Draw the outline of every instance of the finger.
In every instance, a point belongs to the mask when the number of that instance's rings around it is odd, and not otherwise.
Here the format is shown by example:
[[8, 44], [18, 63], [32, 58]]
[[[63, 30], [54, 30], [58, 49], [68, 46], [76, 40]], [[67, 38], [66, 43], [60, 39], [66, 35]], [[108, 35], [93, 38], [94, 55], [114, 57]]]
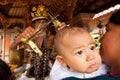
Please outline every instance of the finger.
[[36, 31], [32, 28], [30, 27], [28, 28], [27, 28], [26, 32], [29, 33], [30, 36], [32, 36], [35, 32]]
[[23, 33], [22, 32], [22, 37], [26, 39], [27, 39], [31, 36], [27, 31]]
[[35, 32], [35, 29], [31, 27], [28, 27], [28, 30], [33, 33]]

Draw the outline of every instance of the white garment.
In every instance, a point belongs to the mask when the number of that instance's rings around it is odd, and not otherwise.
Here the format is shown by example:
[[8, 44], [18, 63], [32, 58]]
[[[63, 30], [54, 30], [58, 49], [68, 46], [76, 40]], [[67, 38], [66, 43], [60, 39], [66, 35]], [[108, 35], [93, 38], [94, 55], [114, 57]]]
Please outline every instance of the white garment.
[[26, 72], [24, 73], [18, 78], [15, 80], [35, 80], [35, 78], [29, 78], [26, 76]]
[[46, 80], [60, 80], [65, 78], [68, 77], [73, 76], [71, 77], [84, 78], [90, 78], [102, 75], [107, 73], [107, 70], [105, 65], [103, 63], [101, 66], [98, 70], [89, 74], [87, 73], [82, 73], [76, 72], [65, 67], [64, 67], [56, 60], [54, 64], [50, 73], [49, 79]]
[[[35, 80], [35, 78], [29, 78], [26, 76], [26, 72], [24, 73], [18, 78], [15, 80]], [[45, 78], [45, 80], [49, 80], [49, 76]]]
[[[15, 80], [35, 80], [35, 78], [29, 78], [26, 76], [27, 72], [27, 71], [23, 73], [22, 74], [22, 75]], [[30, 64], [27, 64], [26, 66], [26, 70], [30, 68]], [[45, 78], [45, 80], [49, 80], [49, 76]], [[49, 64], [51, 68], [52, 66], [51, 62], [50, 64]], [[18, 68], [16, 71], [19, 70]], [[21, 69], [21, 68], [20, 67], [20, 69]]]
[[[27, 71], [23, 72], [25, 73], [21, 73], [23, 74], [15, 80], [35, 80], [35, 78], [28, 78], [26, 75]], [[25, 68], [26, 70], [30, 68], [30, 64], [26, 64]], [[23, 67], [21, 67], [17, 69], [16, 68], [15, 72], [22, 70]], [[24, 66], [24, 65], [23, 64], [23, 66]]]

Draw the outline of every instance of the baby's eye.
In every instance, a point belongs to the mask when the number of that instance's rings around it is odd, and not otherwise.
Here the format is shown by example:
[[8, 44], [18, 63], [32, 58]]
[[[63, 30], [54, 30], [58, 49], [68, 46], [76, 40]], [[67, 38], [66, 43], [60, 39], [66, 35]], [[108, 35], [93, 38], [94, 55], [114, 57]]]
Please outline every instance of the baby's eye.
[[81, 55], [83, 51], [78, 51], [77, 54]]
[[90, 49], [90, 50], [94, 50], [95, 48], [95, 46], [91, 46]]

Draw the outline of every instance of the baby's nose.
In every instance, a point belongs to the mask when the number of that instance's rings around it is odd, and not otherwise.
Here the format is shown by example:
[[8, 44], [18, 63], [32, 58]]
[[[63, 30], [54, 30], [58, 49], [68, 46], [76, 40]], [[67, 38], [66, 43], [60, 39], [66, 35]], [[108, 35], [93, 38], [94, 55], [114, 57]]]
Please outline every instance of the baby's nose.
[[87, 56], [87, 61], [90, 61], [96, 58], [94, 56], [93, 53], [89, 53], [88, 58]]

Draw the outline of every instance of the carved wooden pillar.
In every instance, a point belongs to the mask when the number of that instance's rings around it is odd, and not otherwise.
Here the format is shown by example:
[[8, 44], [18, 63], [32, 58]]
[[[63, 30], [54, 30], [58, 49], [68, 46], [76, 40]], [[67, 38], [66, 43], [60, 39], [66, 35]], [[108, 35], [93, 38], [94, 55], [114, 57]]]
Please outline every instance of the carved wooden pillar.
[[6, 20], [5, 19], [1, 19], [2, 24], [3, 28], [2, 33], [2, 57], [1, 57], [4, 61], [5, 59], [5, 47], [6, 41], [5, 43], [6, 39], [6, 28], [7, 30]]

